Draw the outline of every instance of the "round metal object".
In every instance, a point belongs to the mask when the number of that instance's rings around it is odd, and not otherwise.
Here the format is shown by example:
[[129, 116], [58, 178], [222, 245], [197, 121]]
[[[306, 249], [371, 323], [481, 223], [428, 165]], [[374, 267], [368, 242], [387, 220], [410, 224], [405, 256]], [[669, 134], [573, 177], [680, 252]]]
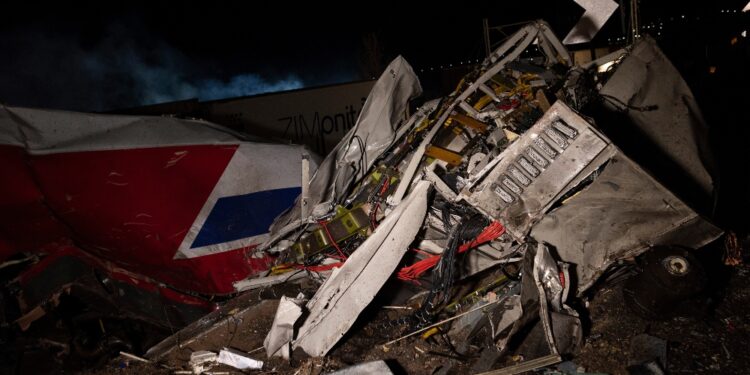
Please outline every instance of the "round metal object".
[[690, 250], [674, 246], [656, 246], [642, 255], [639, 259], [639, 267], [641, 272], [627, 280], [623, 288], [624, 297], [628, 307], [641, 316], [648, 319], [666, 319], [672, 316], [683, 305], [690, 305], [689, 301], [700, 294], [704, 290], [706, 283], [705, 271]]
[[662, 261], [662, 265], [671, 275], [680, 276], [684, 276], [690, 272], [690, 263], [685, 257], [679, 256], [674, 255], [665, 257]]

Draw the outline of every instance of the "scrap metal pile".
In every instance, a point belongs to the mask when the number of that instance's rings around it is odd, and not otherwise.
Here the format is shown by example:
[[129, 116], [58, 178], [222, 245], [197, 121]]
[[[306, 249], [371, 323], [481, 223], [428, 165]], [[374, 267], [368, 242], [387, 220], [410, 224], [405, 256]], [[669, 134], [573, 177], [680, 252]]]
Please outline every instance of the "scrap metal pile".
[[[313, 296], [283, 296], [264, 346], [268, 355], [288, 357], [298, 349], [313, 357], [325, 356], [342, 338], [387, 282], [413, 291], [405, 303], [413, 305], [383, 327], [393, 341], [411, 333], [443, 332], [455, 352], [475, 354], [490, 343], [496, 353], [505, 353], [511, 340], [533, 342], [527, 358], [540, 358], [531, 367], [557, 362], [562, 354], [575, 353], [582, 340], [581, 321], [569, 302], [592, 286], [612, 266], [658, 245], [701, 247], [722, 234], [613, 143], [594, 120], [578, 112], [592, 101], [601, 101], [622, 113], [634, 108], [637, 116], [645, 116], [656, 106], [638, 105], [637, 100], [659, 102], [645, 95], [633, 100], [626, 90], [615, 91], [623, 97], [603, 96], [609, 80], [628, 64], [646, 64], [649, 58], [664, 57], [652, 41], [647, 39], [584, 67], [574, 67], [569, 54], [544, 22], [534, 22], [514, 34], [459, 83], [455, 91], [446, 97], [424, 103], [407, 119], [402, 114], [422, 90], [408, 62], [399, 57], [390, 64], [376, 84], [356, 125], [310, 176], [303, 171], [302, 193], [295, 206], [275, 220], [268, 241], [256, 251], [274, 255], [274, 264], [266, 274], [234, 283], [238, 292], [305, 279], [320, 284]], [[472, 278], [473, 288], [461, 287]]]

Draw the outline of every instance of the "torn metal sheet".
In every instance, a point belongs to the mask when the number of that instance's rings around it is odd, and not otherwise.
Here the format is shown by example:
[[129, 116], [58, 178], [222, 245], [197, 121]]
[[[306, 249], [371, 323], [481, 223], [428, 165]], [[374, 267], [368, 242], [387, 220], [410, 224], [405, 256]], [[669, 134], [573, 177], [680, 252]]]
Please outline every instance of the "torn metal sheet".
[[[219, 335], [233, 330], [237, 325], [238, 321], [255, 319], [267, 311], [274, 311], [276, 304], [276, 300], [263, 300], [259, 301], [248, 294], [244, 294], [233, 299], [216, 310], [195, 321], [147, 350], [145, 355], [148, 359], [157, 362], [161, 361], [173, 354], [192, 345], [207, 348], [206, 342], [213, 335]], [[221, 347], [209, 349], [218, 351]]]
[[497, 338], [497, 347], [506, 351], [506, 343], [520, 332], [527, 332], [520, 342], [520, 349], [525, 356], [537, 356], [549, 354], [557, 355], [575, 352], [582, 342], [582, 329], [579, 317], [573, 309], [566, 305], [567, 292], [563, 284], [568, 276], [563, 263], [557, 263], [553, 258], [548, 246], [542, 243], [529, 242], [525, 246], [525, 252], [521, 282], [521, 291], [520, 298], [522, 315], [514, 322], [509, 332]]
[[554, 335], [551, 320], [549, 307], [551, 302], [550, 297], [555, 295], [558, 291], [559, 283], [552, 279], [558, 274], [556, 266], [551, 258], [547, 247], [540, 242], [537, 246], [535, 255], [532, 275], [526, 275], [526, 277], [532, 276], [538, 293], [539, 316], [545, 340], [551, 354], [559, 354]]
[[301, 270], [287, 274], [272, 275], [268, 276], [245, 279], [238, 281], [233, 284], [236, 291], [241, 292], [275, 285], [298, 280], [308, 277], [306, 273]]
[[550, 303], [553, 310], [558, 312], [562, 309], [564, 285], [564, 280], [561, 280], [561, 271], [549, 252], [548, 248], [541, 243], [538, 245], [535, 259], [534, 276], [537, 285], [543, 289], [545, 298]]
[[294, 335], [294, 324], [302, 314], [302, 306], [306, 300], [299, 297], [294, 299], [284, 296], [282, 296], [271, 328], [264, 341], [267, 357], [280, 356], [288, 360], [290, 356], [290, 344]]
[[303, 348], [310, 356], [324, 356], [348, 330], [361, 312], [369, 303], [391, 274], [421, 227], [427, 211], [427, 201], [431, 185], [427, 182], [420, 182], [401, 205], [377, 227], [373, 233], [346, 262], [342, 268], [322, 285], [307, 305], [310, 314], [303, 323], [293, 344], [293, 348]]
[[602, 126], [618, 146], [654, 175], [670, 189], [696, 208], [708, 212], [714, 187], [712, 177], [715, 173], [715, 161], [709, 146], [708, 127], [689, 87], [652, 38], [644, 37], [636, 41], [628, 53], [623, 57], [610, 77], [599, 92], [608, 108], [621, 117], [627, 118], [628, 122], [607, 124], [613, 119], [599, 120]]
[[568, 45], [590, 42], [606, 22], [612, 15], [618, 7], [617, 2], [610, 0], [573, 0], [585, 10], [582, 16], [573, 28], [563, 40], [563, 44]]
[[223, 348], [219, 353], [216, 359], [216, 363], [227, 365], [240, 370], [255, 370], [262, 369], [265, 362], [251, 358], [245, 353], [229, 348]]
[[609, 145], [609, 141], [559, 100], [545, 114], [537, 123], [497, 157], [497, 161], [493, 168], [476, 188], [464, 190], [461, 195], [467, 202], [488, 215], [504, 223], [509, 232], [518, 240], [524, 238], [533, 224], [538, 221], [551, 205], [570, 188], [569, 183], [578, 177]]
[[578, 294], [590, 287], [609, 265], [619, 260], [638, 255], [653, 245], [662, 244], [680, 245], [698, 248], [719, 237], [723, 232], [704, 219], [648, 174], [627, 156], [619, 153], [607, 163], [601, 173], [590, 185], [544, 217], [531, 231], [531, 237], [554, 246], [561, 259], [575, 265], [576, 285]]
[[[410, 99], [420, 95], [422, 91], [418, 78], [406, 60], [399, 56], [392, 61], [375, 84], [362, 109], [356, 124], [323, 161], [311, 178], [308, 193], [309, 199], [307, 203], [311, 208], [313, 216], [319, 216], [327, 212], [344, 199], [348, 189], [354, 182], [364, 176], [373, 164], [387, 148], [391, 146], [394, 140]], [[298, 206], [276, 219], [272, 227], [273, 234], [282, 235], [302, 224], [299, 220], [301, 214]], [[270, 243], [278, 236], [271, 239]]]

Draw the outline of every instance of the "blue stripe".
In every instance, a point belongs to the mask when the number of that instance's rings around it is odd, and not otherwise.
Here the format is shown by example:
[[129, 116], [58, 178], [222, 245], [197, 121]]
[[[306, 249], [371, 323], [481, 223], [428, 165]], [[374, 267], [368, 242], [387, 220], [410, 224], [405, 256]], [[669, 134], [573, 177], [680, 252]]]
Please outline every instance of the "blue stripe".
[[219, 198], [207, 218], [203, 226], [193, 242], [191, 248], [201, 247], [236, 240], [266, 233], [275, 218], [293, 205], [295, 200], [301, 191], [300, 187], [287, 188], [263, 191], [242, 195]]

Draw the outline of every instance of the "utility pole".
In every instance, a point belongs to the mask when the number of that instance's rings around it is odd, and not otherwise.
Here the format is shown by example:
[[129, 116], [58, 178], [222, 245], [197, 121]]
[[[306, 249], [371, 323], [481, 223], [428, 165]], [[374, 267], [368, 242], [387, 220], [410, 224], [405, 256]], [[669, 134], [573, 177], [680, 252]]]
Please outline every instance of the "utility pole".
[[485, 57], [489, 57], [491, 50], [489, 31], [488, 19], [484, 17], [483, 22], [483, 33], [485, 49]]
[[640, 38], [640, 24], [639, 19], [638, 0], [630, 0], [630, 28], [629, 33], [630, 39], [629, 37], [631, 43], [635, 41], [638, 38]]
[[639, 0], [619, 0], [621, 19], [621, 28], [622, 34], [626, 39], [627, 45], [632, 43], [641, 36], [640, 29], [639, 4]]

